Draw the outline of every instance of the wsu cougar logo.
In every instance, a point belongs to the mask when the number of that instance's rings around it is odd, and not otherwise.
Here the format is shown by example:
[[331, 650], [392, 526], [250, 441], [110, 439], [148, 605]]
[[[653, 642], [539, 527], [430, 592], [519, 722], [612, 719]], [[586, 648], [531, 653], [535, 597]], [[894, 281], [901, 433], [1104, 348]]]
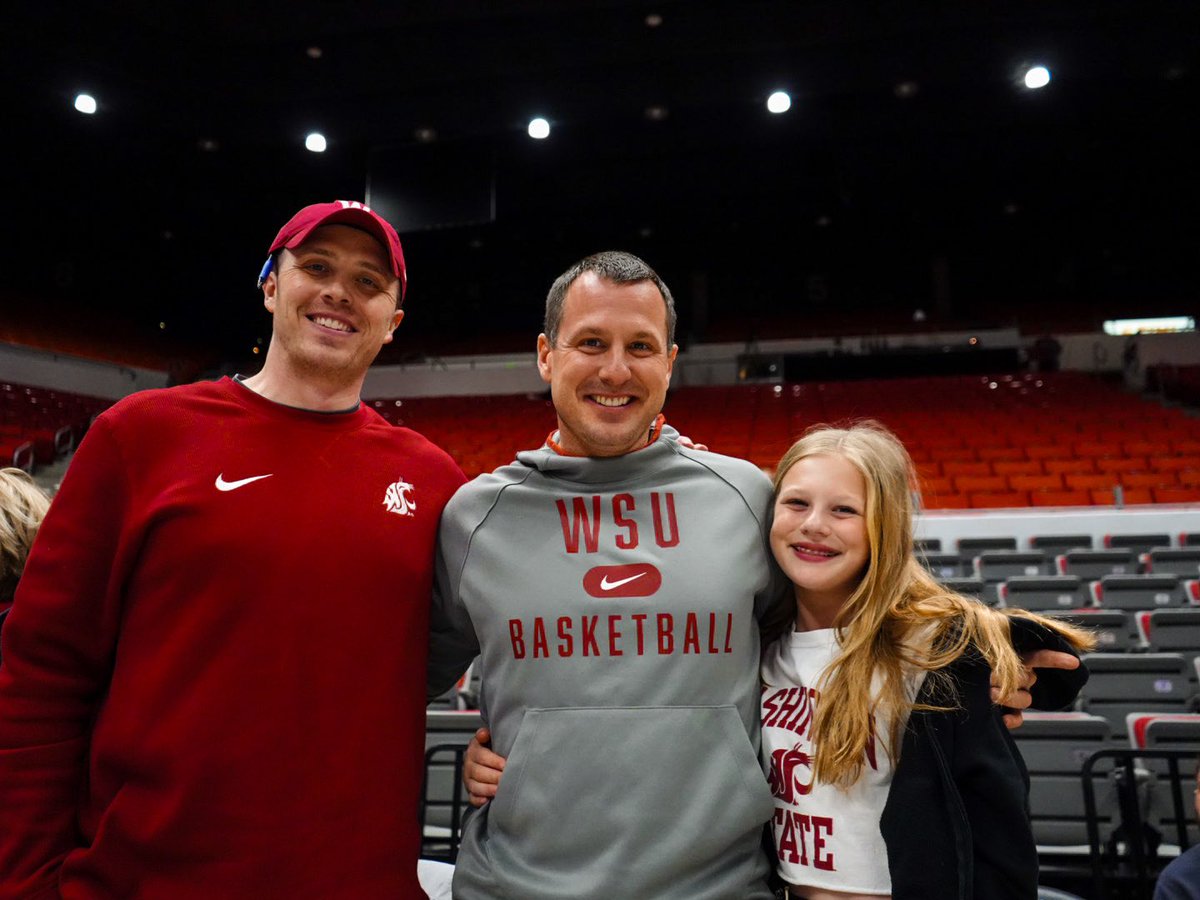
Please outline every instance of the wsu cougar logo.
[[412, 496], [415, 487], [401, 478], [398, 481], [388, 486], [385, 493], [383, 504], [388, 511], [399, 515], [412, 517], [416, 508], [416, 504]]
[[[796, 802], [795, 797], [810, 794], [812, 787], [811, 772], [812, 760], [808, 753], [800, 750], [799, 742], [790, 749], [776, 749], [772, 754], [768, 779], [772, 795], [791, 805]], [[798, 769], [802, 766], [808, 767], [810, 771], [810, 780], [806, 783], [800, 780]]]

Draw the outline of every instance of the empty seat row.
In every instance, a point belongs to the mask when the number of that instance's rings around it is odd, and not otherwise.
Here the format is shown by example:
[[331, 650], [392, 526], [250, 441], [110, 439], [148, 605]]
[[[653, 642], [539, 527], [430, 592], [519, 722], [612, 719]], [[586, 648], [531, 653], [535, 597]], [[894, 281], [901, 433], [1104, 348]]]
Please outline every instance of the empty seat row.
[[996, 582], [1017, 576], [1073, 575], [1085, 579], [1098, 579], [1108, 575], [1151, 574], [1165, 576], [1173, 575], [1184, 579], [1200, 577], [1200, 547], [1155, 548], [1141, 555], [1131, 549], [1073, 550], [1051, 556], [1043, 551], [986, 550], [974, 555], [925, 551], [918, 554], [930, 571], [942, 577], [975, 577], [986, 582]]
[[[1154, 548], [1175, 546], [1184, 547], [1200, 547], [1200, 533], [1184, 532], [1174, 535], [1164, 532], [1103, 534], [1100, 539], [1104, 549], [1128, 549], [1142, 554]], [[1058, 554], [1070, 550], [1095, 548], [1095, 540], [1091, 534], [1047, 534], [1030, 537], [1028, 549]], [[988, 550], [1019, 550], [1017, 537], [996, 535], [985, 537], [963, 537], [956, 540], [953, 545], [955, 551], [964, 556], [969, 557]], [[918, 537], [914, 542], [918, 550], [940, 552], [947, 549], [941, 539], [934, 537]]]
[[1200, 580], [1182, 580], [1176, 575], [1107, 575], [1096, 581], [1086, 581], [1078, 576], [1014, 576], [996, 585], [996, 595], [1002, 605], [1032, 610], [1078, 609], [1093, 607], [1106, 609], [1151, 611], [1162, 608], [1200, 606]]
[[1096, 637], [1100, 652], [1118, 652], [1131, 650], [1179, 653], [1186, 662], [1200, 655], [1200, 609], [1190, 607], [1178, 609], [1141, 610], [1077, 609], [1066, 611], [1044, 610], [1046, 614], [1092, 630]]
[[1111, 494], [1119, 487], [1124, 491], [1200, 487], [1200, 468], [1185, 470], [1168, 470], [1157, 472], [1131, 470], [1122, 472], [1039, 475], [1011, 475], [961, 476], [921, 479], [922, 496], [924, 504], [931, 507], [948, 495], [960, 494], [1029, 493], [1091, 491], [1106, 492], [1105, 500], [1111, 499]]
[[1200, 579], [1183, 579], [1175, 575], [1106, 575], [1097, 580], [1086, 580], [1076, 575], [1013, 575], [1002, 581], [986, 581], [978, 577], [946, 576], [934, 571], [935, 577], [948, 588], [981, 599], [989, 604], [1039, 611], [1083, 610], [1094, 608], [1114, 610], [1150, 611], [1158, 609], [1200, 607]]
[[112, 401], [43, 388], [7, 383], [0, 385], [0, 465], [18, 467], [31, 471], [35, 464], [48, 463], [77, 444], [93, 418], [110, 405]]
[[1109, 488], [1118, 483], [1139, 487], [1151, 487], [1162, 484], [1195, 484], [1196, 475], [1200, 470], [1200, 455], [1155, 457], [1148, 460], [1143, 457], [1092, 460], [1088, 459], [1066, 459], [1024, 464], [991, 462], [970, 462], [916, 463], [923, 491], [927, 493], [947, 492], [953, 490], [1031, 490], [1077, 488]]
[[[1138, 764], [1147, 774], [1141, 785], [1142, 817], [1166, 837], [1171, 837], [1175, 829], [1174, 807], [1169, 794], [1176, 791], [1189, 798], [1195, 767], [1194, 754], [1200, 754], [1200, 714], [1166, 713], [1143, 709], [1131, 711], [1118, 722], [1089, 712], [1027, 713], [1023, 724], [1013, 735], [1030, 775], [1030, 809], [1035, 838], [1043, 854], [1066, 848], [1078, 848], [1088, 843], [1087, 814], [1083, 784], [1084, 765], [1098, 752], [1119, 748], [1138, 750], [1185, 750], [1184, 759], [1178, 763], [1179, 779], [1174, 783], [1162, 783], [1168, 764], [1150, 759]], [[1092, 762], [1096, 792], [1095, 823], [1103, 844], [1121, 819], [1111, 776], [1113, 761], [1101, 758]], [[1189, 825], [1188, 843], [1200, 841], [1195, 825]]]
[[1053, 444], [1034, 443], [1015, 446], [999, 446], [983, 437], [983, 444], [962, 446], [944, 445], [923, 446], [915, 443], [910, 452], [922, 472], [949, 474], [983, 474], [998, 471], [995, 467], [1001, 463], [1036, 461], [1054, 462], [1078, 459], [1079, 467], [1046, 466], [1045, 471], [1106, 471], [1108, 461], [1126, 459], [1138, 459], [1144, 462], [1172, 456], [1200, 456], [1200, 441], [1190, 438], [1152, 442], [1099, 443], [1066, 441]]
[[1116, 740], [1123, 741], [1127, 716], [1131, 713], [1182, 714], [1195, 712], [1197, 694], [1196, 660], [1176, 652], [1141, 653], [1137, 654], [1098, 652], [1084, 655], [1084, 661], [1089, 671], [1089, 679], [1082, 689], [1077, 704], [1079, 710], [1103, 717], [1109, 722]]
[[[983, 490], [951, 482], [926, 491], [925, 508], [1102, 505], [1117, 503], [1111, 488], [1125, 480], [1123, 504], [1200, 502], [1200, 485], [1191, 473], [1200, 472], [1200, 423], [1182, 413], [1126, 394], [1101, 379], [1075, 372], [1042, 376], [1011, 375], [920, 378], [877, 381], [678, 387], [669, 394], [665, 412], [670, 423], [720, 452], [746, 458], [769, 470], [795, 438], [813, 423], [868, 417], [880, 419], [899, 434], [927, 478], [1028, 476], [1033, 481], [1004, 482], [1004, 490]], [[448, 450], [471, 475], [509, 462], [517, 450], [538, 446], [554, 425], [553, 410], [544, 394], [435, 398], [372, 398], [372, 403], [389, 421], [411, 425]], [[1100, 475], [1100, 479], [1067, 479], [1068, 475]]]
[[[1178, 486], [1143, 488], [1125, 488], [1119, 485], [1110, 490], [1092, 489], [1068, 489], [1060, 490], [961, 492], [923, 495], [921, 499], [922, 508], [929, 510], [1051, 508], [1082, 507], [1119, 507], [1156, 504], [1171, 505], [1200, 503], [1200, 486]], [[767, 463], [754, 460], [765, 468], [770, 468]]]

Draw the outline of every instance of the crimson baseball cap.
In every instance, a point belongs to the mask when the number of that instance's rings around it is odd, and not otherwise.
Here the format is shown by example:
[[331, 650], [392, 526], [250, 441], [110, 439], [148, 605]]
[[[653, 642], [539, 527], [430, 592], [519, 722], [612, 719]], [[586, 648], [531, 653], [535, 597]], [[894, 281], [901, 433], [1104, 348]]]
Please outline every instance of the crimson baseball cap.
[[273, 266], [273, 255], [282, 248], [293, 249], [304, 243], [316, 228], [327, 225], [342, 224], [356, 227], [374, 236], [388, 252], [392, 270], [400, 282], [400, 299], [403, 300], [407, 284], [405, 261], [397, 232], [388, 222], [363, 203], [356, 201], [336, 200], [332, 202], [309, 205], [297, 212], [281, 229], [269, 249], [271, 255], [260, 273], [259, 280], [260, 288]]

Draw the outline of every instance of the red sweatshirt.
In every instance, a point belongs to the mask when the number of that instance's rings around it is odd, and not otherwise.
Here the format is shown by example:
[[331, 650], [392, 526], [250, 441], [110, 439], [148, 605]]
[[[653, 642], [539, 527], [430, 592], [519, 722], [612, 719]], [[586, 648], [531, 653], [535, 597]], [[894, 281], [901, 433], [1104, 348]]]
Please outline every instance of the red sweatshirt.
[[0, 897], [129, 898], [422, 898], [414, 872], [419, 845], [417, 810], [422, 771], [428, 615], [435, 538], [441, 510], [464, 476], [447, 455], [411, 430], [391, 427], [366, 406], [349, 413], [322, 414], [280, 407], [229, 380], [132, 395], [99, 418], [84, 441], [41, 529], [4, 630], [0, 674]]

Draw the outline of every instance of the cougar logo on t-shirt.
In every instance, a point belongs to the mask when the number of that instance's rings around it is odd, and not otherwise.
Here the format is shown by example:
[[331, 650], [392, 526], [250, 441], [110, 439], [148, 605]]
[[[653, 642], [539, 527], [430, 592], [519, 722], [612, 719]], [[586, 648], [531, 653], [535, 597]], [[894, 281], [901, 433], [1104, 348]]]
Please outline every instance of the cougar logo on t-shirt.
[[401, 478], [386, 488], [383, 504], [388, 512], [410, 517], [414, 516], [416, 508], [416, 502], [412, 495], [415, 487]]
[[[787, 803], [794, 803], [796, 795], [807, 795], [812, 789], [812, 775], [811, 770], [813, 762], [809, 754], [802, 749], [799, 742], [791, 748], [780, 748], [772, 752], [768, 779], [772, 794]], [[808, 770], [806, 774], [802, 767]]]

